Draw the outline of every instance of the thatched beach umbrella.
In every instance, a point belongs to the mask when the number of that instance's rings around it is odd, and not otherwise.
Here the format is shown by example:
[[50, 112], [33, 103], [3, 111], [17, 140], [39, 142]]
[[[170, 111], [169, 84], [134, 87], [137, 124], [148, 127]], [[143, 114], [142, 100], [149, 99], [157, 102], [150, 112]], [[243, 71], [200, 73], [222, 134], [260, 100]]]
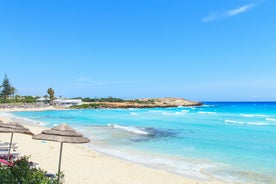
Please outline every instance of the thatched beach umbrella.
[[13, 135], [14, 133], [18, 133], [30, 135], [34, 135], [30, 130], [26, 128], [22, 125], [18, 123], [12, 122], [6, 123], [2, 123], [4, 122], [0, 121], [0, 132], [3, 133], [11, 133], [10, 143], [8, 153], [8, 161], [10, 158], [10, 152], [13, 139]]
[[34, 136], [33, 135], [33, 139], [41, 140], [45, 140], [58, 142], [62, 143], [60, 145], [59, 166], [58, 164], [58, 184], [59, 182], [59, 178], [61, 162], [62, 153], [63, 143], [75, 143], [79, 144], [82, 143], [86, 143], [90, 142], [90, 139], [83, 137], [83, 135], [77, 132], [72, 128], [66, 124], [61, 124], [57, 126], [52, 128], [52, 129], [41, 131], [43, 132]]

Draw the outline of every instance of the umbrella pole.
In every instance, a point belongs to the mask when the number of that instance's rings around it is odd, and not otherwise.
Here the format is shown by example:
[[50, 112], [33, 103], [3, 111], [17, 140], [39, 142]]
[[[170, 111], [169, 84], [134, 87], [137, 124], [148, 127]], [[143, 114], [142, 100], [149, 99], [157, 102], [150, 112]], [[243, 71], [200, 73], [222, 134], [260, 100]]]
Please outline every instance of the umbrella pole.
[[61, 142], [60, 149], [59, 163], [58, 172], [58, 184], [59, 184], [60, 180], [59, 182], [60, 178], [60, 170], [61, 164], [62, 152], [63, 146], [63, 142]]
[[10, 159], [10, 155], [11, 147], [13, 139], [13, 133], [12, 131], [10, 142], [8, 154], [8, 156], [7, 160], [9, 161]]

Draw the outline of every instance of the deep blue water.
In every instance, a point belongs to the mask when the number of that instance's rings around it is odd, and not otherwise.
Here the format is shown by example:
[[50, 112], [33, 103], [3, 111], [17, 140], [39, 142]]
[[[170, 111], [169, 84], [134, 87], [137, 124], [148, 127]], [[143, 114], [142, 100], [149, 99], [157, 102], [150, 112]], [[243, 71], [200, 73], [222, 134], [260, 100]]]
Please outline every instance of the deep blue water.
[[222, 178], [229, 181], [235, 181], [270, 184], [276, 182], [276, 103], [270, 102], [205, 102], [203, 106], [197, 107], [157, 108], [131, 109], [102, 109], [80, 110], [53, 111], [33, 112], [15, 112], [14, 115], [30, 119], [37, 123], [43, 123], [46, 127], [51, 127], [57, 124], [66, 122], [67, 123], [92, 139], [90, 147], [99, 151], [133, 161], [149, 165], [153, 167], [164, 169], [183, 175], [204, 179], [210, 175], [218, 178]]

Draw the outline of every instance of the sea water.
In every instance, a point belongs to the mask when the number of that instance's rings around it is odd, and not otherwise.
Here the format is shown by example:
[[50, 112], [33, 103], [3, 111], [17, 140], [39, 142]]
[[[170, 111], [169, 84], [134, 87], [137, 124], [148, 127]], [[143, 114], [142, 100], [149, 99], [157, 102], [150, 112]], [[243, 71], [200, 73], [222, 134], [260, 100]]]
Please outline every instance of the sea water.
[[36, 123], [42, 124], [48, 127], [52, 127], [62, 123], [66, 123], [81, 132], [92, 140], [88, 145], [98, 151], [135, 162], [148, 165], [155, 168], [162, 169], [182, 175], [202, 180], [206, 180], [209, 177], [213, 177], [231, 182], [267, 184], [276, 183], [276, 103], [270, 102], [266, 103], [262, 102], [251, 103], [225, 102], [205, 102], [203, 106], [195, 107], [157, 108], [127, 109], [101, 109], [67, 110], [32, 112], [14, 112], [13, 115], [30, 119]]

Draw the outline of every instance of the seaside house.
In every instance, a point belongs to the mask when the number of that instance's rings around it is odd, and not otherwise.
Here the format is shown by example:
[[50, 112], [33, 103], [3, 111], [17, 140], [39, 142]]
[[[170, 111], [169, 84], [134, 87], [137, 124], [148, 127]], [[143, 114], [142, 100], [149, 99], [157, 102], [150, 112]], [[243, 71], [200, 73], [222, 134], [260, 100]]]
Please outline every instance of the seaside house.
[[56, 99], [55, 101], [54, 99], [54, 104], [56, 104], [58, 106], [62, 106], [67, 107], [75, 105], [80, 105], [82, 104], [82, 100], [80, 99]]
[[44, 97], [39, 97], [41, 98], [36, 99], [36, 102], [45, 103], [43, 104], [47, 104], [51, 101], [49, 99]]

